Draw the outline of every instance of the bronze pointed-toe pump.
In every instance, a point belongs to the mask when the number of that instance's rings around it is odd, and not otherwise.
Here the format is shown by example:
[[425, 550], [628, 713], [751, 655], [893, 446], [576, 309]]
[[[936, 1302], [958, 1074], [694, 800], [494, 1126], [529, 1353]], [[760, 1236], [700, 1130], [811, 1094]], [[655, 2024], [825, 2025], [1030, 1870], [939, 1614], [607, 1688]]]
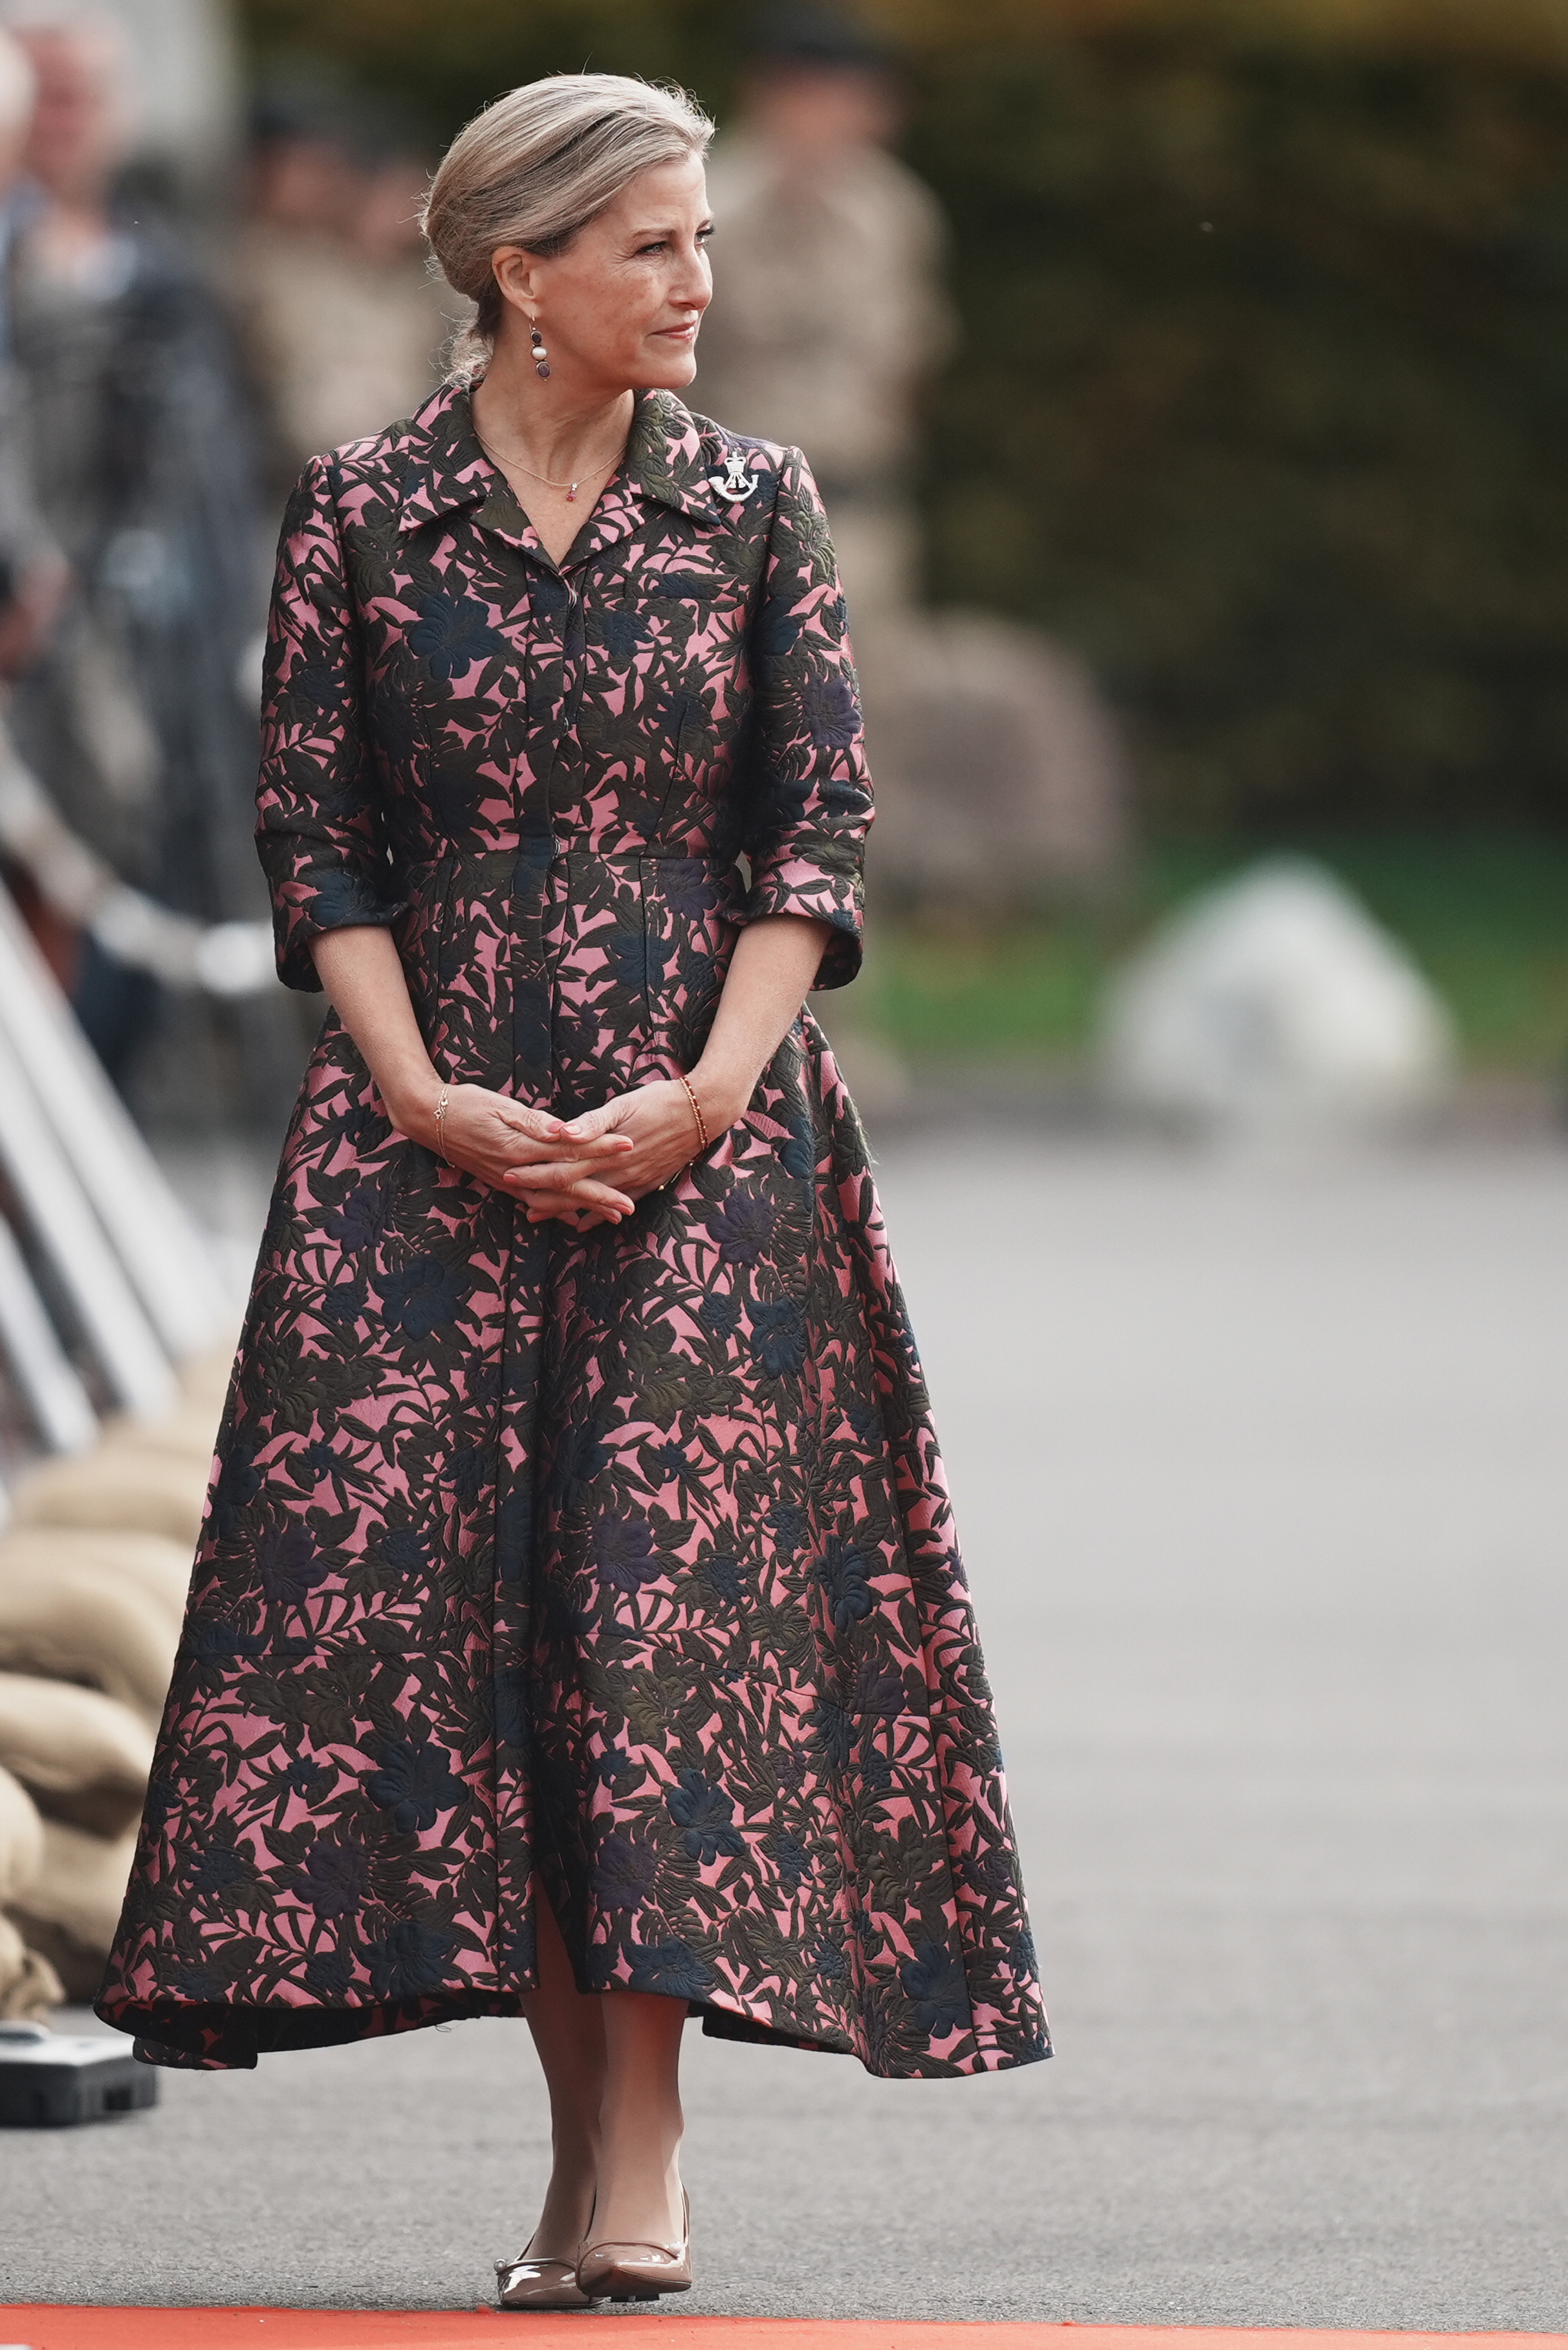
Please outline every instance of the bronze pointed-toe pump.
[[655, 2300], [661, 2294], [688, 2291], [691, 2285], [689, 2199], [682, 2190], [682, 2240], [679, 2247], [649, 2242], [607, 2241], [587, 2245], [577, 2265], [576, 2282], [586, 2299], [607, 2297], [612, 2302]]

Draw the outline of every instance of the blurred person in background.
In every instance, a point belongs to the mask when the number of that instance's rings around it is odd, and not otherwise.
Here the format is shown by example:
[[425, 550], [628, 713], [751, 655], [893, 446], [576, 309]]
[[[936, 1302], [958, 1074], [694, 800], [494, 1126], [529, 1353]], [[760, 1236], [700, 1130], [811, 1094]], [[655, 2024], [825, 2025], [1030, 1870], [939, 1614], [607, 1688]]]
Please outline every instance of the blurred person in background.
[[[18, 432], [41, 516], [69, 566], [70, 588], [47, 642], [16, 679], [10, 712], [17, 745], [70, 827], [128, 882], [174, 910], [213, 921], [255, 910], [245, 820], [256, 755], [254, 706], [245, 707], [242, 654], [257, 629], [262, 595], [260, 518], [249, 430], [224, 314], [171, 228], [128, 217], [114, 192], [135, 132], [128, 52], [119, 26], [86, 8], [16, 0], [3, 17], [36, 74], [36, 94], [5, 271], [5, 308], [19, 390]], [[123, 1080], [157, 1020], [159, 987], [86, 935], [78, 943], [69, 992], [86, 1030], [109, 1073]]]
[[68, 583], [68, 568], [39, 511], [33, 493], [22, 404], [22, 385], [14, 362], [9, 299], [9, 258], [29, 201], [20, 172], [34, 109], [36, 79], [26, 52], [13, 37], [0, 30], [0, 679], [9, 680], [29, 665], [47, 640]]
[[[14, 361], [9, 298], [9, 260], [31, 197], [20, 170], [31, 124], [36, 85], [32, 65], [17, 41], [0, 29], [0, 687], [31, 667], [47, 643], [69, 585], [69, 567], [44, 522], [33, 493], [22, 383]], [[0, 861], [0, 871], [58, 979], [68, 984], [76, 965], [77, 937], [47, 903], [29, 873], [8, 858]], [[0, 754], [9, 754], [9, 740], [0, 733]]]
[[430, 171], [409, 129], [389, 111], [347, 93], [280, 89], [264, 98], [254, 113], [248, 217], [236, 255], [235, 289], [249, 361], [269, 425], [269, 484], [281, 503], [309, 457], [381, 429], [417, 410], [441, 380], [443, 349], [465, 307], [431, 276], [419, 224]]
[[888, 612], [903, 612], [919, 592], [919, 525], [913, 500], [920, 438], [917, 391], [954, 347], [957, 325], [940, 280], [947, 235], [939, 204], [922, 182], [888, 150], [906, 109], [894, 53], [846, 16], [785, 8], [756, 15], [741, 95], [741, 126], [716, 142], [709, 182], [716, 219], [714, 315], [704, 328], [695, 396], [704, 411], [805, 449], [829, 515], [858, 634]]

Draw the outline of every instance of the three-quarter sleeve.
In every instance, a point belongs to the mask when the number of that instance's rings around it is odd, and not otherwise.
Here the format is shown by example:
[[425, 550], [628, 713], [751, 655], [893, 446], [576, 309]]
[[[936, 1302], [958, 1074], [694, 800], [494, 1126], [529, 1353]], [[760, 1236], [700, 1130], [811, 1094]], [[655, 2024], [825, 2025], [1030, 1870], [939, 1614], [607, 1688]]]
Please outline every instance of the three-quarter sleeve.
[[329, 928], [389, 924], [401, 909], [390, 898], [390, 870], [364, 732], [361, 662], [328, 460], [316, 457], [306, 468], [285, 515], [268, 625], [262, 713], [262, 759], [257, 800], [257, 847], [271, 892], [279, 976], [286, 984], [308, 992], [320, 989], [308, 942]]
[[753, 640], [756, 734], [745, 842], [753, 870], [746, 920], [783, 913], [826, 921], [832, 931], [814, 983], [818, 989], [842, 985], [856, 976], [862, 957], [864, 839], [872, 818], [872, 790], [865, 762], [858, 688], [848, 643], [846, 616], [826, 515], [804, 456], [793, 448], [784, 452]]

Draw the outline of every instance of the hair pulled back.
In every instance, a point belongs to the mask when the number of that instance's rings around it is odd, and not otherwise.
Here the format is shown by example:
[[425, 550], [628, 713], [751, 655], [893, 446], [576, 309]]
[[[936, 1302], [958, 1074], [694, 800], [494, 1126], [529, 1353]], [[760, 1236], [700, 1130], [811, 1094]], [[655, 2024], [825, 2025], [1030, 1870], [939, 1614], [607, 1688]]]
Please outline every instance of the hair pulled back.
[[496, 249], [513, 244], [545, 257], [555, 256], [643, 170], [705, 154], [715, 127], [688, 93], [619, 76], [587, 73], [553, 75], [518, 87], [492, 103], [457, 135], [434, 176], [421, 223], [446, 282], [476, 305], [476, 317], [453, 344], [452, 374], [465, 379], [482, 366], [493, 349], [504, 307], [491, 262]]

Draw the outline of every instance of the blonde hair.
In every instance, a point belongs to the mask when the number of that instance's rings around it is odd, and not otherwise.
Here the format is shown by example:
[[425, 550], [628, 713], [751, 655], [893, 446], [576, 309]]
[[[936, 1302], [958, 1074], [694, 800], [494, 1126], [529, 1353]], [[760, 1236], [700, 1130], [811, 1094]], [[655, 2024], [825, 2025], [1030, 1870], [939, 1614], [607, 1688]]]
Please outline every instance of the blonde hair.
[[491, 353], [504, 308], [491, 258], [499, 247], [514, 244], [543, 256], [555, 256], [645, 169], [704, 155], [715, 130], [711, 121], [689, 94], [613, 74], [554, 75], [519, 87], [492, 103], [460, 132], [441, 160], [421, 216], [421, 226], [446, 282], [477, 305], [473, 322], [455, 338], [451, 372], [459, 380], [471, 376]]

